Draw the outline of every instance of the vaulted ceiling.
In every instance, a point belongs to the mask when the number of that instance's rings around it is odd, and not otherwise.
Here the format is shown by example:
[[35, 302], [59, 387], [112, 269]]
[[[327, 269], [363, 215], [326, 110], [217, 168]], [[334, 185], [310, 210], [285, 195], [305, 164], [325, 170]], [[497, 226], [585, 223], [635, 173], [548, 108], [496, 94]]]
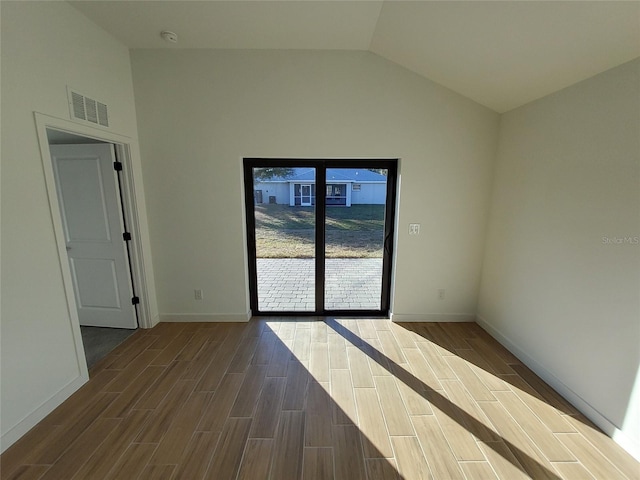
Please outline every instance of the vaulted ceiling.
[[[640, 56], [640, 1], [369, 1], [365, 0], [205, 1], [109, 1], [72, 1], [71, 4], [130, 48], [287, 49], [368, 50], [445, 86], [498, 112], [504, 112]], [[177, 44], [167, 43], [160, 38], [161, 30], [172, 30], [180, 36]]]

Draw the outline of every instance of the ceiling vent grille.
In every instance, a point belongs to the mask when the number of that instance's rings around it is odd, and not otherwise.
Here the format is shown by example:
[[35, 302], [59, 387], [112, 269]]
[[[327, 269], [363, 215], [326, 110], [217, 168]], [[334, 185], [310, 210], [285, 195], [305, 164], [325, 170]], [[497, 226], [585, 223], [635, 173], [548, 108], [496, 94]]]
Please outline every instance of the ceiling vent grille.
[[70, 112], [72, 119], [80, 120], [105, 127], [109, 127], [108, 105], [95, 100], [69, 88], [68, 89], [68, 95], [70, 110]]

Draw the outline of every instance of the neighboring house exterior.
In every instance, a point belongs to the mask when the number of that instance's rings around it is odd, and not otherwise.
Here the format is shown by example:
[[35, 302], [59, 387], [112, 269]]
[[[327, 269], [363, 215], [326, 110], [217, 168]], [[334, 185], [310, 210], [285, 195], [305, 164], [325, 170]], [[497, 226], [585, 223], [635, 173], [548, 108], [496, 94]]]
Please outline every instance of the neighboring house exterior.
[[[328, 168], [326, 183], [326, 206], [344, 206], [349, 207], [354, 204], [385, 204], [386, 198], [386, 176], [366, 169], [340, 168]], [[315, 168], [294, 168], [292, 174], [286, 177], [275, 177], [271, 179], [259, 181], [254, 184], [254, 197], [256, 204], [267, 203], [294, 206], [310, 206], [315, 205], [316, 194], [315, 179]]]

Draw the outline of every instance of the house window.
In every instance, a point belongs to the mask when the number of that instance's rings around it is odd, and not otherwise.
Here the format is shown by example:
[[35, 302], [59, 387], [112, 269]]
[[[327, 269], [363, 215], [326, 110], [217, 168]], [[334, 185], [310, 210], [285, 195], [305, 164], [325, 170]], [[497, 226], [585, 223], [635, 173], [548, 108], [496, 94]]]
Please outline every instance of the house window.
[[354, 191], [360, 191], [361, 189], [361, 185], [359, 184], [353, 184], [352, 189]]
[[327, 184], [327, 188], [326, 203], [327, 206], [332, 205], [346, 205], [346, 201], [347, 199], [346, 195], [347, 191], [347, 184]]

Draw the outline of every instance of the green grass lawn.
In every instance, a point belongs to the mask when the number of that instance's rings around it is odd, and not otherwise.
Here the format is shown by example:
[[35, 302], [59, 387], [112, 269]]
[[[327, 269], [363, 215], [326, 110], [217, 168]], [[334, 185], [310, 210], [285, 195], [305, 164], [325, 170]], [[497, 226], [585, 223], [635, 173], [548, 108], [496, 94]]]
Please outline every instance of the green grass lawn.
[[[292, 207], [284, 205], [255, 205], [257, 258], [314, 258], [315, 207]], [[354, 205], [350, 207], [328, 207], [326, 218], [326, 257], [331, 258], [382, 258], [382, 249], [384, 226], [384, 205]]]

